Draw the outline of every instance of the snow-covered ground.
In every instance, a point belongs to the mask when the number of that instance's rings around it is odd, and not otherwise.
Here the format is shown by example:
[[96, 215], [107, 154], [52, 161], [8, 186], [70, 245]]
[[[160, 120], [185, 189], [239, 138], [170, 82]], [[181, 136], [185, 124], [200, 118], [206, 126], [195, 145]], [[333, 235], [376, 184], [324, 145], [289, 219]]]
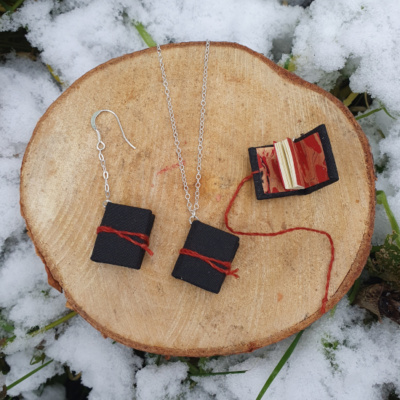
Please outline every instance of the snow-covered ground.
[[[28, 41], [42, 52], [38, 61], [11, 55], [0, 66], [0, 222], [0, 309], [2, 317], [14, 324], [17, 338], [3, 350], [11, 370], [6, 376], [6, 384], [11, 383], [36, 367], [29, 365], [36, 346], [42, 342], [45, 354], [55, 361], [10, 391], [13, 396], [22, 393], [25, 399], [65, 399], [65, 389], [60, 385], [47, 386], [40, 396], [36, 389], [50, 377], [63, 372], [63, 363], [82, 375], [83, 384], [92, 388], [89, 400], [132, 399], [184, 399], [253, 400], [293, 338], [247, 354], [210, 359], [207, 364], [215, 371], [247, 370], [246, 374], [196, 378], [197, 384], [193, 388], [187, 380], [188, 366], [180, 361], [163, 361], [158, 367], [152, 357], [141, 358], [128, 348], [104, 338], [78, 316], [57, 328], [57, 339], [54, 330], [27, 339], [25, 333], [32, 327], [46, 325], [66, 313], [63, 295], [48, 287], [44, 269], [24, 231], [24, 222], [19, 213], [19, 171], [24, 149], [39, 118], [62, 91], [44, 64], [50, 65], [66, 85], [108, 59], [145, 48], [145, 44], [132, 23], [140, 20], [157, 43], [204, 40], [240, 42], [280, 63], [292, 54], [298, 75], [329, 90], [340, 75], [349, 76], [352, 92], [368, 92], [374, 99], [373, 108], [384, 106], [397, 119], [392, 119], [381, 111], [359, 121], [370, 140], [376, 164], [387, 158], [387, 168], [378, 177], [377, 188], [385, 190], [396, 219], [400, 220], [400, 2], [396, 0], [315, 0], [309, 8], [282, 6], [278, 0], [207, 0], [199, 1], [163, 0], [90, 0], [26, 0], [21, 8], [11, 16], [4, 15], [0, 21], [0, 31], [28, 27]], [[387, 399], [390, 392], [400, 393], [400, 327], [387, 319], [382, 323], [364, 324], [365, 311], [349, 305], [344, 297], [333, 316], [329, 313], [307, 329], [295, 351], [267, 392], [265, 399], [339, 399], [364, 400]], [[384, 212], [378, 207], [374, 242], [379, 244], [390, 230]], [[386, 138], [380, 139], [378, 128]]]

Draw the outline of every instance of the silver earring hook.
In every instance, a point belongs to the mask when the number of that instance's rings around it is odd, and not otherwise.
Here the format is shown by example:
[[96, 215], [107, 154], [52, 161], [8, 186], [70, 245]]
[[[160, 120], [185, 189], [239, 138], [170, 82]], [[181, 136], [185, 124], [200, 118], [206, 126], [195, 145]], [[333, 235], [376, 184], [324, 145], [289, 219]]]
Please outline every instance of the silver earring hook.
[[101, 110], [97, 111], [92, 115], [91, 120], [91, 125], [97, 134], [99, 143], [102, 142], [101, 137], [101, 135], [95, 123], [97, 116], [103, 112], [108, 112], [114, 115], [117, 121], [123, 136], [123, 137], [128, 144], [134, 149], [136, 149], [127, 138], [117, 115], [113, 111], [106, 109]]
[[98, 115], [103, 112], [109, 112], [114, 115], [118, 123], [123, 136], [126, 142], [134, 149], [136, 149], [136, 147], [132, 145], [126, 137], [119, 119], [117, 115], [113, 111], [109, 110], [99, 110], [94, 113], [91, 118], [91, 125], [93, 129], [94, 129], [96, 133], [98, 138], [97, 149], [99, 153], [98, 155], [100, 163], [103, 173], [104, 185], [105, 195], [105, 199], [103, 203], [104, 208], [110, 200], [110, 188], [108, 183], [109, 175], [108, 170], [107, 172], [106, 164], [104, 156], [102, 152], [105, 148], [105, 144], [102, 140], [101, 135], [97, 127], [95, 122]]

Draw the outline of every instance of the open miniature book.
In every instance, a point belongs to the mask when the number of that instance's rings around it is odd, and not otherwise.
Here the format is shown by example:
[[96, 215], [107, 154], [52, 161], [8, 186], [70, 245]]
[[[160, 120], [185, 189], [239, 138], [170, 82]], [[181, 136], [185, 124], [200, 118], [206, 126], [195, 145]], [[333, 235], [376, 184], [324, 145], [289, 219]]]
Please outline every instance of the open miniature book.
[[320, 126], [294, 140], [288, 138], [270, 145], [250, 148], [249, 152], [252, 171], [260, 171], [254, 177], [257, 199], [263, 199], [293, 195], [307, 194], [335, 182], [339, 179], [331, 146], [325, 125]]

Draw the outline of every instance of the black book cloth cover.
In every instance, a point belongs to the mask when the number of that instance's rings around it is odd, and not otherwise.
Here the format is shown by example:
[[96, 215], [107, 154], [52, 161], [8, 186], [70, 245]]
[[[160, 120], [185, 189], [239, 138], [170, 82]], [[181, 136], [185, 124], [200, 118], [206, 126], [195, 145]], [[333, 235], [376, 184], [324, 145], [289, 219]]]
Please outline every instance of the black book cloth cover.
[[306, 195], [333, 183], [339, 179], [335, 161], [327, 131], [325, 125], [320, 125], [309, 132], [300, 136], [293, 141], [297, 153], [299, 164], [299, 169], [302, 173], [306, 183], [304, 189], [286, 190], [283, 185], [282, 179], [278, 162], [273, 144], [259, 147], [255, 147], [249, 148], [250, 163], [253, 172], [258, 171], [253, 176], [255, 186], [256, 196], [258, 200], [297, 195]]
[[[145, 250], [139, 246], [111, 232], [98, 232], [92, 255], [91, 260], [96, 262], [117, 265], [136, 269], [140, 269], [144, 256]], [[147, 235], [149, 238], [153, 225], [155, 217], [150, 210], [107, 202], [105, 212], [100, 227], [110, 227], [117, 231], [134, 233]], [[146, 244], [146, 241], [139, 237], [131, 235], [130, 238], [139, 243]]]
[[[239, 238], [236, 236], [196, 220], [192, 224], [183, 248], [196, 252], [203, 256], [227, 262], [232, 262], [234, 258], [239, 245]], [[219, 293], [225, 278], [226, 274], [215, 269], [204, 260], [185, 254], [180, 254], [175, 265], [172, 276], [187, 282], [201, 288], [214, 293]], [[214, 263], [218, 266], [218, 263]]]

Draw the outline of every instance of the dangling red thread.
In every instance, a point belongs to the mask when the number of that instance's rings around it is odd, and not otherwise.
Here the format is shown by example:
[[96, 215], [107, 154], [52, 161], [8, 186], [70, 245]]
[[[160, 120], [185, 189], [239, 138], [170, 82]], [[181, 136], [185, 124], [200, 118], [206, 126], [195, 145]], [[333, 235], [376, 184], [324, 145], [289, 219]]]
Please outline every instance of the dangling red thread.
[[[97, 234], [101, 233], [102, 232], [109, 233], [113, 233], [126, 240], [140, 247], [144, 250], [151, 256], [154, 254], [150, 248], [148, 247], [149, 243], [149, 238], [148, 236], [144, 234], [125, 231], [120, 231], [108, 226], [99, 226], [97, 229]], [[135, 236], [143, 240], [146, 243], [141, 243], [134, 240], [129, 236]]]
[[228, 230], [235, 234], [241, 235], [254, 236], [276, 236], [297, 230], [302, 230], [309, 231], [324, 235], [328, 238], [331, 248], [331, 256], [327, 274], [327, 277], [325, 290], [325, 294], [322, 300], [321, 313], [326, 313], [326, 305], [328, 298], [328, 294], [331, 275], [334, 259], [334, 255], [335, 251], [334, 244], [331, 236], [328, 232], [320, 230], [310, 228], [302, 227], [296, 227], [287, 229], [272, 233], [245, 232], [236, 231], [229, 225], [228, 216], [229, 213], [238, 194], [244, 183], [252, 179], [253, 175], [261, 171], [253, 171], [250, 175], [244, 178], [239, 184], [232, 198], [231, 199], [225, 212], [225, 224]]
[[[218, 271], [227, 275], [231, 275], [235, 277], [235, 278], [239, 278], [238, 274], [237, 276], [238, 269], [232, 270], [231, 269], [231, 262], [225, 261], [223, 261], [209, 257], [207, 257], [189, 249], [183, 248], [178, 252], [183, 255], [187, 255], [193, 257], [198, 258], [204, 261], [209, 264], [212, 268]], [[221, 268], [215, 264], [217, 263], [223, 266], [225, 268]]]

